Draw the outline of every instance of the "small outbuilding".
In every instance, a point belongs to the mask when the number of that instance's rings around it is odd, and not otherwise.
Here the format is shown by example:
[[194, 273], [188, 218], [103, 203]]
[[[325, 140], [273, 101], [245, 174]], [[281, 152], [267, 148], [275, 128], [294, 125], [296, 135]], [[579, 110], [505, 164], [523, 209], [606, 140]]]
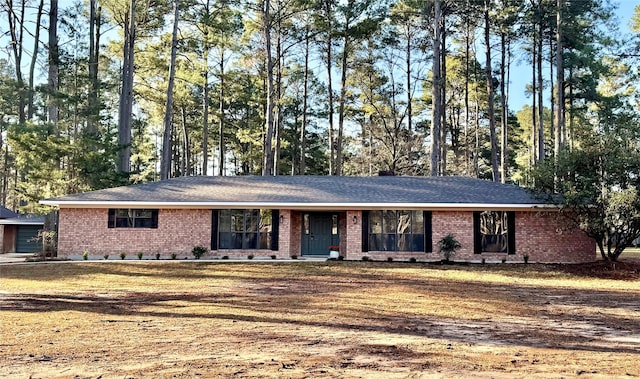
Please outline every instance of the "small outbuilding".
[[33, 253], [40, 252], [42, 248], [41, 244], [38, 240], [38, 232], [43, 228], [44, 220], [42, 217], [21, 215], [4, 207], [0, 206], [0, 253]]
[[42, 203], [59, 207], [58, 251], [59, 255], [94, 254], [105, 254], [188, 255], [194, 246], [205, 246], [210, 252], [206, 257], [245, 258], [249, 255], [280, 258], [299, 257], [329, 257], [331, 250], [348, 259], [437, 261], [443, 258], [438, 252], [438, 240], [452, 233], [462, 246], [453, 258], [458, 261], [523, 261], [526, 255], [530, 262], [587, 262], [596, 260], [595, 242], [581, 231], [566, 224], [555, 205], [546, 203], [521, 187], [465, 177], [416, 177], [394, 176], [360, 177], [336, 176], [234, 176], [227, 177], [194, 176], [70, 195], [42, 201]]

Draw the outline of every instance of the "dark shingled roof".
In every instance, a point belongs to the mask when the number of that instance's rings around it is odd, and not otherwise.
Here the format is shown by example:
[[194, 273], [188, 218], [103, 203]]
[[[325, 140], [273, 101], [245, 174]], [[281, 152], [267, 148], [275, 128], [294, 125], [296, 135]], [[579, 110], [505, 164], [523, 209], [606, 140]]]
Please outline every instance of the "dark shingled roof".
[[0, 219], [4, 219], [17, 217], [18, 215], [18, 214], [2, 206], [0, 206]]
[[528, 190], [514, 185], [464, 177], [429, 177], [383, 176], [369, 177], [337, 176], [194, 176], [176, 178], [163, 181], [114, 188], [60, 197], [44, 201], [45, 204], [60, 205], [102, 205], [143, 202], [147, 205], [154, 204], [158, 206], [169, 203], [173, 206], [186, 205], [190, 206], [224, 204], [252, 204], [266, 207], [287, 204], [323, 206], [342, 205], [361, 206], [375, 204], [410, 204], [423, 206], [448, 204], [461, 207], [472, 205], [512, 205], [520, 207], [544, 205], [543, 201], [534, 197]]

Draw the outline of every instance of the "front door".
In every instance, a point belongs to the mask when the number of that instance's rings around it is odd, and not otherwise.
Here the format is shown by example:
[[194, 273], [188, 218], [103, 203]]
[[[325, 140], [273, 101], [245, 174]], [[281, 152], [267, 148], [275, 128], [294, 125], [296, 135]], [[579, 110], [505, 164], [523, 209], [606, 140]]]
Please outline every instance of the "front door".
[[301, 254], [304, 256], [328, 256], [330, 246], [339, 244], [338, 227], [338, 215], [334, 213], [315, 213], [312, 212], [303, 214], [302, 238], [301, 245]]

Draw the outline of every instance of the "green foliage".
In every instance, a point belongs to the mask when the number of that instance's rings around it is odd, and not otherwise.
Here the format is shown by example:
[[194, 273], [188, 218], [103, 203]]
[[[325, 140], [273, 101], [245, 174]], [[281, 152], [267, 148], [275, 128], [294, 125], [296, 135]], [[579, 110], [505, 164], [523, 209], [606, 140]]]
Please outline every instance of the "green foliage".
[[195, 258], [196, 259], [200, 259], [203, 255], [207, 253], [208, 249], [202, 246], [196, 246], [192, 249], [192, 253]]
[[[604, 259], [615, 261], [630, 243], [640, 236], [640, 179], [637, 174], [640, 170], [640, 154], [637, 149], [630, 149], [616, 138], [598, 141], [580, 150], [566, 150], [559, 156], [556, 164], [549, 162], [539, 165], [533, 173], [537, 188], [543, 190], [551, 200], [562, 206], [564, 216], [595, 240]], [[554, 181], [554, 172], [560, 173]]]
[[450, 261], [450, 258], [454, 255], [456, 251], [462, 247], [458, 240], [457, 240], [453, 234], [449, 234], [442, 238], [438, 242], [439, 252], [443, 254], [446, 261]]

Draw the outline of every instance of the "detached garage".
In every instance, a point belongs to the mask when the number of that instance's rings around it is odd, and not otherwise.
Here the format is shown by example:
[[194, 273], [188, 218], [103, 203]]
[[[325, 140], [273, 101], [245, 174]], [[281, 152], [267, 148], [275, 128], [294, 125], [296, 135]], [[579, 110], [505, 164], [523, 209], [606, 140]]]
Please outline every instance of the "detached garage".
[[0, 219], [0, 253], [36, 253], [41, 251], [41, 243], [37, 241], [38, 231], [43, 228], [44, 222], [43, 217], [27, 216], [18, 216], [10, 218]]

